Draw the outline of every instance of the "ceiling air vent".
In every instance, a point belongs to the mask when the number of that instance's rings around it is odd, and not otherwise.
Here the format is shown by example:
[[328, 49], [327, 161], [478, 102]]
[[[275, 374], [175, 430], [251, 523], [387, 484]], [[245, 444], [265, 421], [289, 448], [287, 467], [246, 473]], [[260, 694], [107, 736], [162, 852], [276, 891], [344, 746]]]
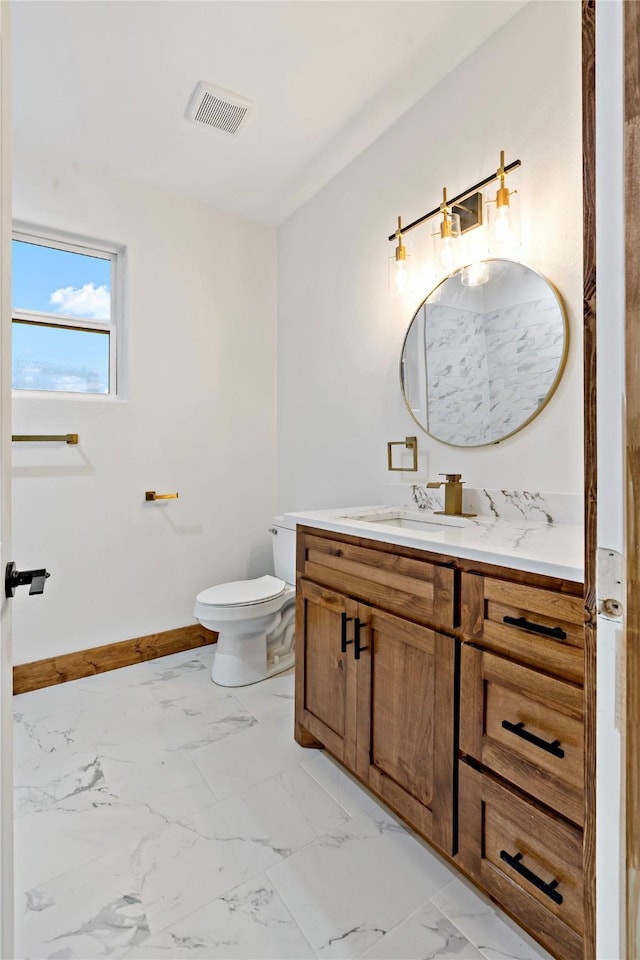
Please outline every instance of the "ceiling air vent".
[[254, 105], [251, 101], [223, 88], [200, 82], [197, 86], [191, 98], [186, 114], [187, 118], [195, 122], [204, 124], [234, 136], [238, 134], [248, 120], [251, 109]]

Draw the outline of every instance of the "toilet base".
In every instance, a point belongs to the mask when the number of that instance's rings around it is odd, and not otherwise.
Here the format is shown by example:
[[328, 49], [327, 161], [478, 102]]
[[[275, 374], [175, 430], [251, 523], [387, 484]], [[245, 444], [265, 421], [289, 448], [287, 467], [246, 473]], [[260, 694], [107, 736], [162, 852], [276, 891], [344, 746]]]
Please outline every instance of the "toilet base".
[[218, 685], [234, 687], [253, 684], [289, 669], [294, 663], [295, 598], [293, 597], [281, 610], [267, 619], [271, 622], [259, 624], [264, 628], [251, 634], [244, 634], [240, 636], [234, 631], [219, 630], [218, 639], [214, 647], [214, 656], [211, 674], [212, 681]]

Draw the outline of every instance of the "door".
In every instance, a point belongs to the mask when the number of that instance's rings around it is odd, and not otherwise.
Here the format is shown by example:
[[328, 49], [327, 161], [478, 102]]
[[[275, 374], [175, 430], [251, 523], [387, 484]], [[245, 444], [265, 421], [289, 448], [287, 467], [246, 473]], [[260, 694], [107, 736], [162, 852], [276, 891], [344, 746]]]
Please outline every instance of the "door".
[[351, 769], [355, 770], [356, 717], [356, 662], [349, 652], [354, 642], [358, 604], [350, 598], [301, 578], [298, 583], [296, 630], [296, 723], [322, 743], [338, 759]]
[[455, 751], [455, 679], [459, 642], [429, 629], [360, 603], [357, 614], [361, 625], [357, 669], [357, 775], [422, 833], [450, 855], [456, 851], [453, 831]]
[[[11, 224], [10, 121], [10, 25], [8, 3], [0, 3], [0, 10], [0, 571], [10, 556], [10, 479], [11, 405], [11, 301], [10, 278]], [[13, 956], [13, 836], [12, 797], [12, 661], [10, 608], [3, 591], [0, 609], [0, 921], [0, 956], [8, 958]]]

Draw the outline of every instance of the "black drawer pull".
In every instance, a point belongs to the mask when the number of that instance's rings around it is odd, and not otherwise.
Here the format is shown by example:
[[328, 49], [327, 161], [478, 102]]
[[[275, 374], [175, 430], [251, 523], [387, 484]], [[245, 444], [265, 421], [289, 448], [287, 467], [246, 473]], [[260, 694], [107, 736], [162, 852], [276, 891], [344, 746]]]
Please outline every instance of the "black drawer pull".
[[561, 741], [556, 739], [552, 742], [547, 741], [526, 730], [524, 722], [514, 723], [510, 721], [504, 720], [501, 726], [510, 732], [558, 758], [564, 758], [565, 752], [560, 746]]
[[538, 889], [551, 899], [558, 904], [562, 904], [564, 898], [557, 890], [559, 882], [555, 879], [549, 883], [545, 883], [540, 877], [521, 863], [523, 856], [522, 852], [511, 856], [504, 849], [500, 853], [500, 858]]
[[367, 624], [362, 625], [359, 618], [356, 618], [354, 624], [354, 659], [359, 660], [361, 651], [368, 649], [368, 646], [361, 646], [360, 633], [362, 626], [366, 627]]
[[346, 654], [347, 650], [347, 646], [355, 641], [352, 640], [347, 641], [347, 623], [351, 621], [352, 618], [348, 617], [347, 616], [346, 612], [341, 612], [341, 652]]
[[567, 634], [561, 627], [549, 627], [541, 624], [537, 624], [529, 621], [524, 617], [517, 618], [509, 616], [503, 616], [503, 622], [512, 625], [546, 636], [561, 640], [566, 639]]

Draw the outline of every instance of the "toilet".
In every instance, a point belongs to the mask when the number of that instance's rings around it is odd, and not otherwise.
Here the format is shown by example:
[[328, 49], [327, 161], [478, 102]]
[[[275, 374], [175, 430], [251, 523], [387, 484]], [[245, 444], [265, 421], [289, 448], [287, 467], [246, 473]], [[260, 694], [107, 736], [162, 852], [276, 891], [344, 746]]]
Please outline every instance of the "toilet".
[[196, 597], [194, 616], [204, 627], [218, 633], [211, 676], [216, 684], [224, 686], [242, 686], [255, 683], [286, 670], [294, 664], [295, 598], [295, 564], [296, 530], [295, 523], [280, 515], [274, 519], [270, 531], [272, 536], [275, 576], [267, 575], [254, 579], [225, 583], [202, 590]]

